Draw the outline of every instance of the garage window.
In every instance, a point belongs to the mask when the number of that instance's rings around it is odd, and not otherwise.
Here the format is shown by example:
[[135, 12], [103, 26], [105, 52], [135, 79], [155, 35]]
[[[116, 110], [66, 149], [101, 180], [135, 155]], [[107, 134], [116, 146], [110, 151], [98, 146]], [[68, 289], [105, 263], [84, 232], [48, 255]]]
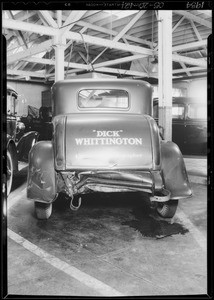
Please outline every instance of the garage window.
[[206, 105], [190, 104], [188, 110], [188, 118], [191, 119], [206, 119], [207, 117], [207, 107]]
[[17, 96], [9, 91], [7, 93], [7, 113], [14, 115], [16, 111], [16, 108]]
[[101, 89], [102, 90], [94, 89], [84, 89], [86, 90], [81, 90], [78, 95], [78, 106], [81, 108], [110, 108], [123, 109], [127, 109], [129, 106], [129, 99], [128, 94], [127, 92], [123, 90], [119, 90]]

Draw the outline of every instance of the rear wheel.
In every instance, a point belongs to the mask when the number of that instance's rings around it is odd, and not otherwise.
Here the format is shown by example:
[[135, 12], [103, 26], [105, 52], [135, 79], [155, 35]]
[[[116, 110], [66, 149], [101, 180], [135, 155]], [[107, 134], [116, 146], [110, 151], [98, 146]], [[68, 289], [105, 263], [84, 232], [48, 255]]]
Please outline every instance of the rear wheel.
[[7, 153], [7, 196], [9, 195], [11, 190], [13, 178], [13, 174], [14, 170], [13, 162], [11, 152], [8, 148]]
[[161, 203], [160, 201], [157, 205], [157, 211], [160, 216], [164, 218], [172, 218], [174, 216], [177, 209], [178, 204], [178, 200], [169, 200], [169, 201]]
[[51, 215], [52, 211], [52, 203], [47, 203], [37, 202], [36, 200], [35, 205], [35, 209], [36, 217], [39, 219], [44, 220], [48, 219]]

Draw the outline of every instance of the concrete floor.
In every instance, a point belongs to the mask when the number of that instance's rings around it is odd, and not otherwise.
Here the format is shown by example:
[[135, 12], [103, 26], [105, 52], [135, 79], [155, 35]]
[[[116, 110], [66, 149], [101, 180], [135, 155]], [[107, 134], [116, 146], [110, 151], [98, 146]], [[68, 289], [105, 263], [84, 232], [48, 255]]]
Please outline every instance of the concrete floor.
[[54, 295], [85, 296], [134, 296], [157, 295], [186, 295], [207, 294], [207, 256], [206, 245], [207, 223], [207, 185], [192, 182], [193, 197], [189, 199], [180, 201], [176, 215], [171, 222], [160, 219], [149, 206], [146, 198], [137, 193], [105, 194], [85, 195], [82, 199], [82, 207], [76, 212], [70, 210], [68, 201], [62, 196], [54, 203], [52, 217], [47, 221], [40, 221], [35, 218], [33, 203], [26, 199], [26, 168], [14, 182], [13, 189], [8, 199], [8, 295]]

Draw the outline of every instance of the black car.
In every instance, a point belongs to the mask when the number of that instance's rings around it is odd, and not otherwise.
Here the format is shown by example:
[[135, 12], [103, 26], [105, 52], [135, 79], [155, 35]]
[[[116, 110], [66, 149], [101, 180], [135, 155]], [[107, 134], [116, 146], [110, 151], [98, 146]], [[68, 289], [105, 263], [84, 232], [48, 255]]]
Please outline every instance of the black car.
[[[19, 171], [20, 171], [23, 166], [28, 163], [28, 155], [30, 150], [35, 143], [38, 139], [38, 134], [36, 131], [32, 131], [25, 134], [22, 133], [24, 130], [24, 123], [20, 122], [17, 116], [16, 108], [18, 103], [18, 95], [16, 91], [11, 87], [7, 85], [7, 146], [7, 195], [9, 195], [12, 186], [13, 176]], [[21, 132], [21, 137], [18, 140], [17, 138]]]
[[[207, 103], [198, 98], [180, 97], [174, 97], [172, 101], [172, 141], [176, 143], [179, 147], [183, 154], [188, 155], [207, 155]], [[156, 97], [153, 101], [153, 116], [158, 123], [158, 100]]]

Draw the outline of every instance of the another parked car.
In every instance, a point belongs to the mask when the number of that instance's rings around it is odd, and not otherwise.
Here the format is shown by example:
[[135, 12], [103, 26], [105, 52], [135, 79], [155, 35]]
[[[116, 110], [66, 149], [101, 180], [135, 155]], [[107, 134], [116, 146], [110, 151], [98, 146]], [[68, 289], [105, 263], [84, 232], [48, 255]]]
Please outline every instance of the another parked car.
[[[186, 155], [207, 155], [207, 104], [203, 101], [201, 99], [184, 97], [174, 97], [172, 101], [173, 104], [172, 109], [172, 141], [176, 143], [179, 147], [182, 153]], [[158, 99], [154, 99], [154, 106], [153, 116], [158, 122]]]
[[178, 147], [175, 143], [162, 140], [159, 134], [159, 129], [155, 121], [151, 116], [152, 112], [152, 88], [148, 83], [136, 80], [114, 79], [77, 79], [56, 82], [52, 88], [53, 114], [53, 141], [40, 141], [30, 150], [27, 189], [27, 197], [35, 202], [35, 211], [38, 219], [48, 219], [52, 211], [52, 204], [59, 192], [65, 192], [70, 198], [70, 207], [75, 210], [80, 207], [81, 199], [77, 197], [90, 192], [142, 192], [150, 195], [150, 201], [162, 217], [171, 218], [175, 214], [179, 199], [191, 197], [191, 191], [182, 155]]
[[27, 116], [23, 116], [22, 115], [21, 120], [25, 125], [25, 132], [33, 131], [37, 131], [39, 134], [39, 140], [51, 140], [52, 138], [52, 133], [53, 129], [51, 119], [52, 119], [51, 108], [52, 107], [40, 107], [40, 109], [33, 107], [29, 105], [28, 108], [28, 114]]
[[11, 87], [7, 85], [7, 196], [10, 193], [12, 185], [13, 177], [17, 172], [21, 170], [21, 166], [22, 167], [26, 165], [19, 162], [26, 163], [28, 162], [28, 155], [31, 148], [34, 145], [38, 138], [38, 133], [34, 131], [25, 134], [21, 133], [21, 138], [17, 141], [18, 136], [24, 129], [24, 123], [20, 122], [16, 115], [17, 115], [16, 108], [18, 101], [18, 95], [16, 91]]

